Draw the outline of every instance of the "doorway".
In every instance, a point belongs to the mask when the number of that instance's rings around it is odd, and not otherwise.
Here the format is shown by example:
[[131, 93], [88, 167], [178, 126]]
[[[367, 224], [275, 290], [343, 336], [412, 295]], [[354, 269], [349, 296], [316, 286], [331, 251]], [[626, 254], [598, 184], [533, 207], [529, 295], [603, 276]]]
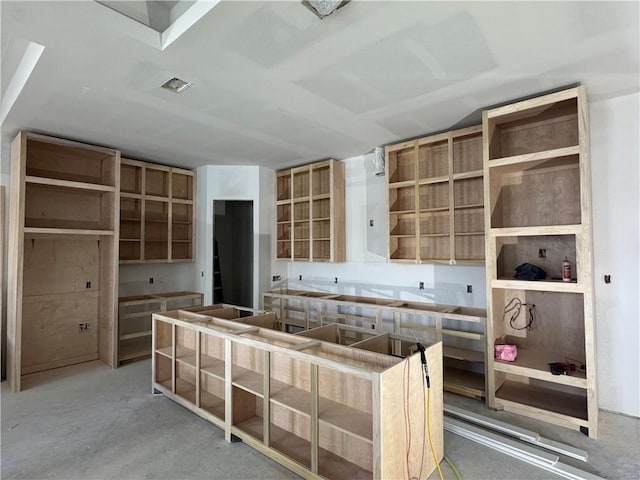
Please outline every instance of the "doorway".
[[213, 298], [213, 303], [224, 303], [253, 308], [253, 201], [214, 200], [213, 239], [214, 239]]

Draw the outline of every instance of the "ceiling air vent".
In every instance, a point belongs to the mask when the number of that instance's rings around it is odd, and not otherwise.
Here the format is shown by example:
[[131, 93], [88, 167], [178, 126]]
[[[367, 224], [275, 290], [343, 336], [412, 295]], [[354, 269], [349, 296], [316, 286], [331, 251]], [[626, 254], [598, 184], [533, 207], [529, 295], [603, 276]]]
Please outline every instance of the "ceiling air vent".
[[176, 93], [180, 93], [190, 87], [191, 83], [180, 79], [176, 77], [174, 77], [163, 84], [161, 87]]

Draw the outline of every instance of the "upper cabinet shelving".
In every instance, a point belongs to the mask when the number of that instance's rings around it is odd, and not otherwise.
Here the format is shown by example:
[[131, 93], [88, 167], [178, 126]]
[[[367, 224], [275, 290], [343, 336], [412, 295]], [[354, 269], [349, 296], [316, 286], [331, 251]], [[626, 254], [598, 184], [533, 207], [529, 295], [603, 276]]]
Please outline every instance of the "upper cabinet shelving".
[[121, 170], [120, 235], [120, 263], [165, 263], [193, 261], [194, 215], [194, 173], [190, 171], [128, 159], [122, 159]]
[[389, 229], [389, 261], [421, 263], [475, 264], [484, 262], [484, 235], [482, 145], [482, 128], [478, 126], [431, 136], [386, 147], [386, 158], [388, 189]]
[[276, 190], [275, 194], [276, 226], [276, 259], [283, 260], [306, 261], [339, 262], [345, 261], [344, 163], [333, 160], [328, 160], [276, 173]]

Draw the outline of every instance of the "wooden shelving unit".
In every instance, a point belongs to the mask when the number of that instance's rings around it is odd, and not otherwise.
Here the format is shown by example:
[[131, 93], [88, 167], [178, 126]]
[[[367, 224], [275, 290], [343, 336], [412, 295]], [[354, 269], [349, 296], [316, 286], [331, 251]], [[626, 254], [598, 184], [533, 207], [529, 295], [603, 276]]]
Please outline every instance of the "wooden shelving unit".
[[327, 160], [276, 173], [275, 203], [276, 221], [275, 259], [282, 260], [328, 262], [345, 262], [345, 217], [344, 194], [344, 163], [334, 160]]
[[[376, 335], [350, 347], [311, 337], [327, 335], [327, 331], [306, 332], [308, 336], [294, 335], [272, 330], [279, 325], [273, 313], [240, 318], [240, 309], [220, 305], [198, 309], [154, 314], [154, 336], [153, 385], [158, 391], [223, 429], [227, 440], [234, 436], [305, 478], [351, 479], [356, 478], [393, 478], [403, 471], [415, 478], [426, 479], [436, 467], [428, 444], [420, 435], [409, 439], [407, 422], [397, 419], [408, 418], [417, 429], [426, 429], [424, 385], [419, 353], [410, 350], [415, 341], [387, 334]], [[443, 455], [442, 389], [441, 344], [428, 346], [426, 353], [432, 387], [430, 417], [435, 455], [439, 462]], [[404, 356], [392, 356], [393, 351]]]
[[[488, 405], [574, 428], [579, 427], [593, 437], [597, 436], [598, 411], [594, 328], [591, 217], [591, 200], [587, 103], [584, 88], [578, 87], [487, 111], [483, 116], [485, 195], [485, 227], [488, 233], [486, 250], [488, 298], [487, 350], [493, 349], [494, 342], [514, 343], [518, 348], [518, 358], [513, 362], [504, 362], [488, 358]], [[513, 279], [515, 267], [526, 262], [535, 264], [547, 272], [548, 278], [534, 282]], [[525, 328], [528, 312], [524, 306], [516, 325], [504, 318], [505, 307], [513, 300], [534, 306], [532, 329]], [[567, 375], [551, 375], [549, 367], [550, 362], [571, 362], [586, 365], [586, 371], [577, 370]], [[566, 255], [572, 264], [573, 279], [569, 282], [561, 281], [562, 260]]]
[[121, 166], [120, 213], [120, 264], [193, 262], [193, 245], [195, 228], [194, 219], [194, 184], [195, 176], [194, 172], [156, 164], [127, 159], [122, 159]]
[[[444, 390], [475, 398], [485, 398], [485, 335], [486, 309], [466, 307], [359, 296], [335, 294], [325, 292], [279, 289], [262, 294], [262, 305], [264, 310], [276, 312], [283, 331], [307, 335], [311, 332], [317, 332], [317, 328], [330, 325], [338, 330], [323, 337], [313, 337], [345, 345], [350, 345], [385, 332], [395, 335], [415, 336], [428, 343], [443, 341]], [[349, 329], [345, 334], [344, 328]]]
[[119, 363], [126, 361], [147, 357], [151, 355], [152, 315], [154, 313], [202, 305], [203, 294], [194, 292], [167, 292], [155, 294], [123, 297], [118, 298], [118, 330], [119, 342], [118, 359]]
[[431, 136], [386, 147], [386, 162], [388, 189], [389, 231], [389, 246], [388, 259], [392, 262], [466, 264], [484, 263], [484, 236], [482, 142], [482, 127], [478, 126]]
[[120, 152], [114, 150], [21, 131], [12, 143], [11, 205], [9, 234], [7, 354], [7, 377], [14, 391], [20, 391], [22, 375], [99, 358], [114, 367], [117, 359], [116, 317], [118, 236], [118, 211], [120, 180]]

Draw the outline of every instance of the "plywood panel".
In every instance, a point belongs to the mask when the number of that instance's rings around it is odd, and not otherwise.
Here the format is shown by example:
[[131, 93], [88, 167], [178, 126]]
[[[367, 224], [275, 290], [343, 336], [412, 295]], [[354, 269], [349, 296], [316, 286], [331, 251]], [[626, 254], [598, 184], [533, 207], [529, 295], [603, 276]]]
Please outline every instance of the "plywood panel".
[[[22, 375], [30, 373], [98, 358], [98, 327], [97, 323], [98, 305], [98, 297], [95, 292], [53, 296], [46, 299], [32, 301], [26, 297], [23, 307], [22, 364]], [[89, 329], [81, 332], [78, 324], [89, 323]]]

